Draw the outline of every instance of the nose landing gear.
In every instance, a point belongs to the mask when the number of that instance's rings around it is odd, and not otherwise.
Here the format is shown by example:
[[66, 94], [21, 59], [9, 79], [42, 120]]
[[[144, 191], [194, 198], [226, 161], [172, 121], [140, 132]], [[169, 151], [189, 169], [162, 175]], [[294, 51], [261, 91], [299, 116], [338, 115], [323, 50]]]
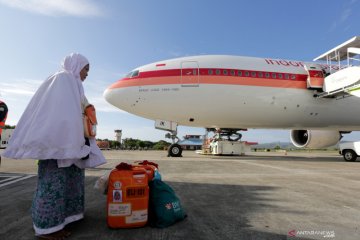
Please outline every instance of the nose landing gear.
[[182, 147], [178, 144], [177, 143], [179, 139], [177, 136], [177, 123], [169, 121], [163, 120], [156, 120], [155, 123], [155, 128], [158, 129], [168, 131], [170, 132], [165, 135], [166, 138], [172, 139], [172, 143], [168, 149], [168, 157], [182, 157]]
[[179, 139], [178, 139], [177, 135], [177, 131], [175, 130], [176, 131], [171, 131], [171, 132], [166, 134], [165, 137], [167, 138], [171, 138], [173, 143], [172, 143], [168, 149], [168, 157], [182, 157], [182, 147], [178, 144], [177, 143]]

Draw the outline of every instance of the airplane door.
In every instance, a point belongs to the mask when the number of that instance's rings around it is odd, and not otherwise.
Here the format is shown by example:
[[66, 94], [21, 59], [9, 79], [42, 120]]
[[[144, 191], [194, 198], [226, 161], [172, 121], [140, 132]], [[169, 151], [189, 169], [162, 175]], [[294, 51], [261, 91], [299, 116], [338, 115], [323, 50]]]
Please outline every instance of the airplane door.
[[198, 62], [194, 61], [186, 61], [181, 63], [181, 86], [184, 87], [198, 87], [199, 85], [199, 69]]
[[324, 79], [324, 75], [322, 70], [319, 65], [315, 64], [305, 64], [304, 67], [308, 74], [307, 83], [307, 87], [310, 88], [323, 88]]

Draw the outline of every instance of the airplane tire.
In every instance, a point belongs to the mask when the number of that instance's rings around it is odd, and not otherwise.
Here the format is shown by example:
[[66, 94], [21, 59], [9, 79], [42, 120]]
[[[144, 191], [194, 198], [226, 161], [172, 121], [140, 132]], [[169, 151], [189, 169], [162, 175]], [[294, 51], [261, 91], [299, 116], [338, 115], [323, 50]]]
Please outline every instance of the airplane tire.
[[352, 162], [356, 161], [357, 157], [357, 155], [353, 150], [347, 149], [345, 150], [343, 150], [343, 156], [345, 161]]
[[178, 144], [173, 144], [171, 145], [170, 146], [168, 152], [168, 156], [175, 157], [181, 157], [182, 155], [182, 147]]

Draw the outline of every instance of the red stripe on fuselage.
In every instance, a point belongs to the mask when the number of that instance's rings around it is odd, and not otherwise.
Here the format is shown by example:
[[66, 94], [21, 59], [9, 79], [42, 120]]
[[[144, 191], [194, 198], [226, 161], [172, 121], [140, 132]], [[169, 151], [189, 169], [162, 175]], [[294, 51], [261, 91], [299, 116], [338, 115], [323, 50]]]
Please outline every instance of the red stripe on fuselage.
[[[199, 84], [217, 84], [242, 85], [288, 88], [306, 88], [306, 82], [308, 75], [304, 74], [299, 74], [279, 72], [257, 71], [248, 70], [230, 69], [197, 68], [193, 69], [172, 69], [140, 72], [137, 77], [129, 78], [124, 78], [118, 81], [109, 87], [110, 89], [148, 85], [158, 85], [181, 84], [181, 77], [195, 77], [199, 72]], [[189, 73], [192, 72], [189, 76], [184, 73]]]

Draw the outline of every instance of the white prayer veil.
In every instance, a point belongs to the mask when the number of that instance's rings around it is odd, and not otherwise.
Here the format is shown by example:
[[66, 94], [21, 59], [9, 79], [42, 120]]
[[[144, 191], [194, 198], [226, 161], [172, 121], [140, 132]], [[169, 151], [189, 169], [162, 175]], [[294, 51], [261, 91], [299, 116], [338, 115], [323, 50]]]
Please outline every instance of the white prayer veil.
[[[82, 107], [85, 97], [81, 79], [80, 78], [80, 72], [89, 62], [85, 57], [77, 53], [73, 53], [63, 59], [62, 66], [63, 69], [46, 79], [40, 86], [26, 108], [15, 129], [8, 146], [3, 154], [4, 157], [18, 159], [58, 159], [58, 163], [59, 167], [64, 167], [79, 162], [79, 167], [94, 167], [83, 164], [81, 158], [96, 151], [97, 157], [100, 157], [99, 165], [106, 162], [93, 139], [91, 147], [85, 145], [83, 122], [83, 112]], [[64, 165], [60, 163], [64, 161]], [[95, 166], [97, 164], [90, 164]]]
[[80, 79], [80, 71], [88, 64], [89, 64], [88, 60], [82, 55], [78, 53], [71, 53], [70, 55], [65, 57], [62, 63], [62, 68], [66, 71], [70, 72], [76, 79]]
[[72, 74], [77, 81], [76, 81], [79, 87], [81, 99], [81, 102], [83, 106], [83, 108], [86, 103], [87, 105], [87, 100], [85, 96], [84, 91], [82, 86], [82, 82], [80, 78], [80, 71], [90, 62], [84, 56], [78, 53], [71, 53], [71, 54], [65, 57], [61, 65], [63, 70], [68, 72]]

